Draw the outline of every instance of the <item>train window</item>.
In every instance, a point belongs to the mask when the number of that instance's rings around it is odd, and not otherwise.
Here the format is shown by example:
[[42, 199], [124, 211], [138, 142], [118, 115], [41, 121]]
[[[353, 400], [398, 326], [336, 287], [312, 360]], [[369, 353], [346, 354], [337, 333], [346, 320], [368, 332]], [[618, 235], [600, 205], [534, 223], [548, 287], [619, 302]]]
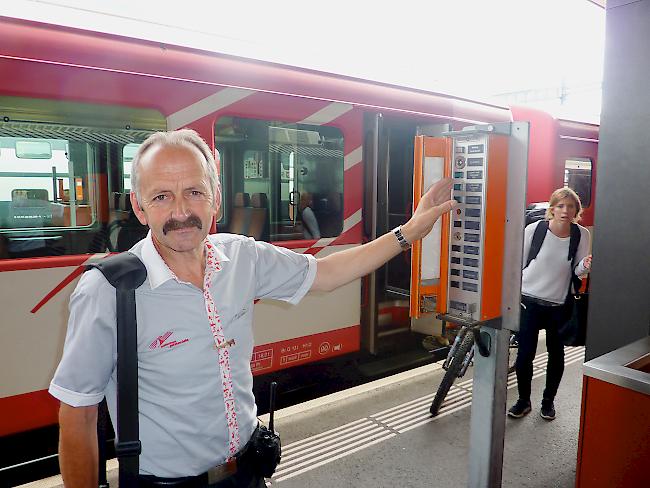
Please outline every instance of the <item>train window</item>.
[[583, 207], [588, 207], [591, 202], [592, 174], [592, 159], [584, 157], [573, 157], [565, 160], [564, 186], [573, 189], [579, 196]]
[[[55, 139], [0, 137], [0, 144], [3, 150], [0, 156], [0, 228], [9, 229], [26, 229], [50, 227], [77, 227], [91, 225], [95, 219], [92, 206], [84, 195], [84, 189], [88, 192], [88, 182], [84, 185], [84, 177], [90, 172], [87, 167], [78, 170], [76, 174], [71, 169], [69, 140]], [[85, 159], [76, 165], [90, 164], [91, 160]]]
[[24, 159], [52, 159], [52, 146], [50, 142], [45, 140], [15, 140], [15, 154], [17, 158]]
[[[165, 128], [165, 119], [155, 111], [13, 97], [0, 97], [0, 174], [0, 258], [19, 258], [104, 252], [116, 250], [118, 233], [124, 244], [132, 211], [127, 203], [130, 184], [130, 159], [137, 146], [153, 131]], [[143, 227], [138, 224], [137, 235], [142, 236]]]
[[343, 226], [343, 151], [344, 139], [340, 129], [328, 126], [317, 126], [231, 117], [223, 117], [217, 121], [215, 129], [215, 144], [220, 155], [224, 186], [224, 216], [219, 227], [226, 231], [249, 235], [260, 239], [274, 241], [310, 239], [339, 236]]

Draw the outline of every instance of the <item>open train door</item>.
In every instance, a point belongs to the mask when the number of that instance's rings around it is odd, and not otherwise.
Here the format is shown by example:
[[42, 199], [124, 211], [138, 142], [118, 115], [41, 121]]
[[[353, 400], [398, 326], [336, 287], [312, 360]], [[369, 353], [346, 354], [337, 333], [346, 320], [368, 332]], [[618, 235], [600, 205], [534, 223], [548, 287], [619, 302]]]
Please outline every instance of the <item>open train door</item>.
[[[445, 215], [434, 224], [432, 232], [422, 240], [413, 244], [411, 259], [410, 309], [411, 327], [413, 331], [436, 336], [442, 336], [442, 322], [435, 316], [441, 311], [440, 304], [446, 301], [445, 292], [446, 288], [449, 223], [449, 215]], [[430, 186], [451, 173], [451, 162], [452, 141], [447, 137], [434, 137], [427, 135], [416, 135], [414, 143], [413, 210], [415, 209]], [[449, 129], [445, 127], [439, 131], [431, 130], [424, 132], [428, 134], [437, 132], [441, 133]]]

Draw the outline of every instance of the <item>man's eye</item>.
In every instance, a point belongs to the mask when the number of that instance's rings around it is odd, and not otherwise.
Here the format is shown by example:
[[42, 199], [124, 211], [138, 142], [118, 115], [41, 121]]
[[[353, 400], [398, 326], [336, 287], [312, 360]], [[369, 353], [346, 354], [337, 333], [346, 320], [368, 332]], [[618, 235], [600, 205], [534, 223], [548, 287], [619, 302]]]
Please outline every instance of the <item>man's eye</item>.
[[163, 201], [165, 199], [165, 195], [161, 194], [162, 195], [157, 195], [154, 197], [153, 198], [154, 201]]

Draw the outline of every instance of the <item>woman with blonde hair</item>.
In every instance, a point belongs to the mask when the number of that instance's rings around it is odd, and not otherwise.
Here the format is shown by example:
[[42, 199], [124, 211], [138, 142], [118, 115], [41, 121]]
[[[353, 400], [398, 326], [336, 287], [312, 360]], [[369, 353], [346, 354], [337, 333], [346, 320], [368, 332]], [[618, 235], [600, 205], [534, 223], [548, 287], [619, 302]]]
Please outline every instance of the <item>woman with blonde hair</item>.
[[531, 385], [533, 373], [533, 365], [538, 339], [539, 330], [546, 329], [546, 342], [548, 354], [546, 385], [542, 398], [540, 414], [545, 420], [553, 420], [556, 416], [554, 401], [564, 370], [564, 350], [559, 335], [559, 329], [566, 319], [565, 303], [571, 287], [579, 286], [579, 276], [589, 273], [592, 257], [589, 253], [590, 245], [590, 235], [587, 229], [577, 224], [581, 216], [582, 208], [579, 196], [571, 188], [561, 188], [552, 193], [544, 220], [532, 223], [526, 227], [524, 235], [524, 268], [522, 272], [522, 291], [520, 330], [518, 334], [519, 345], [516, 365], [519, 399], [508, 411], [508, 415], [519, 419], [531, 412]]

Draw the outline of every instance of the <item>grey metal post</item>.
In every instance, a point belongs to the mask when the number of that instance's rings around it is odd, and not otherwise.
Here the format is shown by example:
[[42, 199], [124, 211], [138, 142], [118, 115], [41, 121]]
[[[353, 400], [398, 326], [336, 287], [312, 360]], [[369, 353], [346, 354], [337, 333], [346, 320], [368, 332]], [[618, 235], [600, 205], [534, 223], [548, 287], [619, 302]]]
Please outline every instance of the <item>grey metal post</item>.
[[507, 388], [507, 367], [508, 349], [510, 332], [504, 329], [500, 330], [483, 327], [481, 333], [490, 337], [490, 355], [486, 357], [481, 356], [477, 349], [474, 359], [474, 371], [470, 431], [469, 472], [469, 479], [468, 486], [473, 488], [484, 487], [500, 487], [502, 479], [503, 452], [505, 429], [505, 411]]

